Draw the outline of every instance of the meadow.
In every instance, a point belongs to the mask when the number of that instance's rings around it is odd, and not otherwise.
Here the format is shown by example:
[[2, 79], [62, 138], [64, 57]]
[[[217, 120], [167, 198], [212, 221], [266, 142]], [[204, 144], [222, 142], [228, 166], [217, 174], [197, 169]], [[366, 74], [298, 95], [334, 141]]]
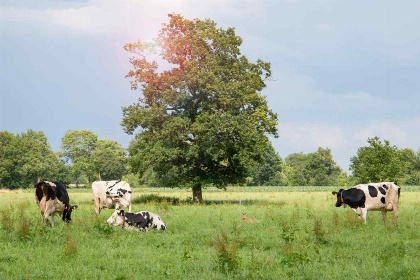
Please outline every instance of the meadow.
[[[362, 224], [350, 208], [334, 208], [335, 198], [331, 193], [336, 187], [303, 187], [279, 188], [229, 188], [225, 191], [210, 189], [204, 191], [203, 195], [207, 203], [203, 205], [193, 205], [189, 203], [190, 191], [142, 188], [134, 191], [133, 211], [148, 210], [159, 214], [169, 230], [141, 232], [125, 230], [119, 227], [108, 227], [104, 223], [114, 210], [102, 210], [99, 220], [95, 216], [91, 190], [69, 189], [71, 204], [77, 204], [80, 208], [72, 214], [72, 224], [57, 222], [54, 228], [42, 225], [40, 212], [36, 205], [33, 190], [0, 191], [0, 279], [340, 279], [420, 279], [420, 187], [403, 188], [400, 204], [400, 217], [398, 227], [393, 224], [393, 212], [388, 213], [387, 221], [382, 221], [380, 212], [369, 211], [367, 225]], [[241, 219], [243, 213], [256, 218], [257, 222], [248, 222]]]

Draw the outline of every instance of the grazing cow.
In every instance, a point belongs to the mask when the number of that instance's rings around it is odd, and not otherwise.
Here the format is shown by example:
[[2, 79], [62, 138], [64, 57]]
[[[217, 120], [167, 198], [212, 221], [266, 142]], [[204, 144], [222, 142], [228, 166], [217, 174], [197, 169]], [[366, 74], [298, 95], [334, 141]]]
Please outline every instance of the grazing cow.
[[136, 213], [124, 212], [124, 210], [116, 210], [107, 221], [108, 225], [121, 226], [126, 227], [130, 229], [137, 229], [146, 231], [151, 228], [155, 228], [158, 230], [164, 230], [167, 228], [161, 219], [159, 215], [148, 211], [141, 211]]
[[54, 216], [56, 212], [62, 214], [62, 221], [67, 222], [67, 223], [71, 221], [71, 216], [72, 210], [76, 209], [79, 206], [75, 205], [73, 206], [69, 204], [69, 197], [65, 186], [63, 183], [54, 181], [54, 182], [45, 181], [41, 181], [34, 186], [36, 190], [35, 193], [36, 202], [41, 211], [43, 218], [43, 222], [46, 224], [48, 220], [48, 216], [51, 216], [51, 222], [52, 228], [54, 225]]
[[102, 208], [115, 208], [116, 210], [121, 209], [129, 208], [129, 212], [131, 212], [131, 203], [132, 193], [131, 188], [127, 182], [123, 181], [96, 181], [92, 183], [92, 188], [95, 204], [95, 211], [98, 217]]
[[344, 204], [349, 205], [358, 215], [366, 224], [367, 214], [367, 210], [380, 210], [383, 218], [385, 220], [387, 211], [394, 211], [395, 223], [397, 223], [399, 214], [398, 207], [401, 188], [400, 186], [393, 182], [382, 182], [378, 183], [360, 184], [347, 190], [341, 189], [337, 192], [332, 192], [333, 195], [337, 195], [336, 207], [339, 207]]

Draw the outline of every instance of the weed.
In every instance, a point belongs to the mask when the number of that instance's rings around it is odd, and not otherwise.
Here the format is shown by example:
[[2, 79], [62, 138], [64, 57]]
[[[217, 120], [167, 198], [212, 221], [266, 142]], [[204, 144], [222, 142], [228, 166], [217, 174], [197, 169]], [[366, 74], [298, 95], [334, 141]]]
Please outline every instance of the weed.
[[21, 220], [23, 220], [22, 221], [17, 231], [19, 238], [25, 240], [30, 238], [30, 226], [28, 221], [24, 215]]
[[216, 258], [216, 262], [217, 266], [221, 272], [226, 273], [235, 272], [239, 269], [240, 263], [240, 259], [238, 255], [239, 247], [239, 239], [235, 234], [231, 239], [226, 231], [222, 230], [218, 235], [217, 233], [213, 244], [216, 252], [215, 256]]
[[315, 237], [316, 242], [325, 244], [326, 242], [326, 231], [323, 229], [322, 220], [318, 218], [315, 218], [314, 223], [314, 227], [313, 229]]
[[75, 255], [77, 252], [77, 244], [75, 240], [70, 238], [69, 233], [67, 233], [65, 239], [66, 239], [65, 244], [64, 251], [64, 255], [69, 256]]
[[0, 214], [1, 218], [0, 223], [1, 221], [1, 227], [5, 232], [10, 233], [12, 232], [14, 227], [14, 223], [10, 213], [10, 210], [0, 210]]
[[113, 227], [111, 227], [111, 226], [99, 223], [100, 224], [97, 224], [93, 227], [96, 229], [101, 233], [107, 236], [111, 235], [112, 234], [114, 230], [113, 231]]

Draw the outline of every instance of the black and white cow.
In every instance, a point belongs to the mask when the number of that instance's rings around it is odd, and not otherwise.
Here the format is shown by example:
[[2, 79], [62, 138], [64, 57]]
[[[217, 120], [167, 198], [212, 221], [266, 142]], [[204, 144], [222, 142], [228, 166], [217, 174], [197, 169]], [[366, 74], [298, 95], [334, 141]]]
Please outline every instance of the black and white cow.
[[382, 182], [380, 183], [359, 184], [347, 190], [341, 189], [337, 192], [332, 192], [333, 195], [337, 195], [337, 201], [335, 206], [339, 207], [345, 204], [351, 207], [366, 224], [367, 210], [380, 210], [383, 218], [385, 220], [387, 211], [394, 211], [395, 222], [397, 223], [399, 214], [398, 207], [401, 188], [400, 186], [393, 182]]
[[106, 223], [110, 225], [118, 226], [122, 226], [131, 229], [145, 230], [146, 231], [152, 228], [156, 228], [158, 230], [165, 230], [167, 227], [163, 222], [159, 215], [148, 211], [141, 211], [136, 213], [124, 212], [124, 210], [116, 210], [107, 221]]
[[132, 193], [130, 185], [124, 181], [96, 181], [92, 183], [92, 188], [95, 204], [95, 211], [98, 217], [102, 208], [115, 208], [116, 210], [120, 209], [124, 209], [128, 207], [130, 213], [131, 211], [131, 203]]
[[71, 221], [71, 216], [72, 210], [76, 209], [79, 206], [69, 204], [69, 197], [65, 186], [63, 183], [54, 181], [54, 182], [45, 181], [41, 181], [34, 186], [36, 190], [35, 193], [36, 202], [41, 211], [44, 223], [46, 224], [48, 220], [48, 216], [51, 216], [51, 222], [52, 228], [54, 225], [54, 216], [56, 212], [62, 215], [62, 221], [67, 222], [67, 223]]

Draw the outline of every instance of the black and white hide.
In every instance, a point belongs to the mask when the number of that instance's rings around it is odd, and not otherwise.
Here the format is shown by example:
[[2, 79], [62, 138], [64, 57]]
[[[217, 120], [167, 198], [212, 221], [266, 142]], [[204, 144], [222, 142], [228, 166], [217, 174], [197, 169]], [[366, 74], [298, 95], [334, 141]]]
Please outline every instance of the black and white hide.
[[401, 188], [400, 186], [393, 182], [381, 182], [379, 183], [359, 184], [347, 190], [341, 189], [337, 192], [332, 192], [333, 195], [337, 195], [337, 201], [335, 205], [337, 207], [344, 205], [348, 205], [358, 214], [359, 218], [363, 220], [366, 224], [367, 214], [367, 210], [380, 210], [384, 219], [386, 218], [387, 211], [394, 211], [395, 222], [397, 223], [399, 214], [398, 207]]
[[71, 212], [79, 206], [75, 205], [69, 205], [69, 197], [65, 186], [63, 183], [54, 181], [54, 182], [45, 181], [41, 181], [34, 186], [36, 190], [35, 193], [36, 202], [41, 212], [43, 218], [43, 222], [46, 224], [50, 215], [52, 228], [54, 225], [54, 215], [57, 213], [62, 216], [62, 221], [67, 223], [71, 221]]
[[154, 213], [147, 211], [142, 211], [135, 213], [126, 212], [123, 210], [116, 210], [107, 221], [107, 224], [115, 226], [121, 226], [130, 229], [136, 229], [146, 231], [152, 228], [159, 230], [164, 230], [168, 228], [166, 226], [160, 217], [160, 216]]

